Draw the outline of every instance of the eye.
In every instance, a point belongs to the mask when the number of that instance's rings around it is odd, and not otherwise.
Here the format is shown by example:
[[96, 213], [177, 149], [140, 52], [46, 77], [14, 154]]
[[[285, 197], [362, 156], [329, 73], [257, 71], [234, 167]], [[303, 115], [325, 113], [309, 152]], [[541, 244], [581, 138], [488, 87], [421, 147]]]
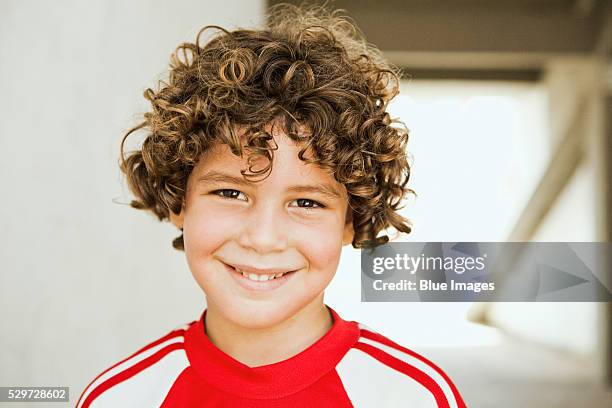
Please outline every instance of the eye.
[[237, 190], [231, 189], [218, 189], [220, 190], [215, 190], [210, 193], [213, 194], [220, 196], [221, 198], [228, 199], [239, 199], [240, 194], [244, 195], [245, 194]]
[[308, 199], [297, 199], [293, 201], [298, 204], [298, 207], [309, 209], [320, 208], [326, 207], [322, 204], [316, 201]]

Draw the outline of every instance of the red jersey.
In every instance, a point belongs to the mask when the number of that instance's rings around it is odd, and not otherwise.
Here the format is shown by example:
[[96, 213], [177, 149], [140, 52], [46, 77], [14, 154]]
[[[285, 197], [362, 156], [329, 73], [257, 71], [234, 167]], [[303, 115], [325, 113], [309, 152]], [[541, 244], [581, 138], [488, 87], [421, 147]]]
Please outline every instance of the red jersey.
[[333, 327], [322, 337], [300, 353], [288, 359], [264, 366], [250, 367], [234, 359], [216, 347], [206, 335], [204, 322], [206, 311], [202, 313], [201, 318], [167, 334], [101, 373], [85, 388], [77, 403], [77, 408], [128, 407], [348, 407], [425, 407], [464, 408], [465, 404], [453, 382], [441, 369], [424, 357], [411, 350], [401, 346], [357, 322], [344, 320], [332, 309], [328, 307], [333, 317]]

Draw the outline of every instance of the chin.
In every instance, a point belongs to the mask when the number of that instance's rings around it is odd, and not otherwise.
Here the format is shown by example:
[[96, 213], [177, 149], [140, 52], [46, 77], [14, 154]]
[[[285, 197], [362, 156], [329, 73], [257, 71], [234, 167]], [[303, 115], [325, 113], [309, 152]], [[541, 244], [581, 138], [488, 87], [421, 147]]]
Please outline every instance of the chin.
[[267, 302], [257, 301], [255, 302], [241, 302], [241, 305], [229, 305], [225, 308], [226, 314], [226, 318], [235, 324], [245, 328], [256, 329], [261, 329], [275, 326], [289, 319], [301, 309], [300, 305], [294, 304], [289, 306], [273, 302]]

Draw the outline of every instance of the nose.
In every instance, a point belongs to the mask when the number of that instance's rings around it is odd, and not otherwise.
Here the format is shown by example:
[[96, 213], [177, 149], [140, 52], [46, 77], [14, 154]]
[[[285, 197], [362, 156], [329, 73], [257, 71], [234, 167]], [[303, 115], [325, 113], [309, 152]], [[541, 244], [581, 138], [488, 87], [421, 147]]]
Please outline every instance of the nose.
[[287, 246], [287, 228], [286, 221], [281, 214], [272, 203], [258, 203], [262, 205], [256, 205], [250, 210], [243, 227], [239, 235], [239, 244], [245, 248], [251, 249], [260, 254], [283, 251]]

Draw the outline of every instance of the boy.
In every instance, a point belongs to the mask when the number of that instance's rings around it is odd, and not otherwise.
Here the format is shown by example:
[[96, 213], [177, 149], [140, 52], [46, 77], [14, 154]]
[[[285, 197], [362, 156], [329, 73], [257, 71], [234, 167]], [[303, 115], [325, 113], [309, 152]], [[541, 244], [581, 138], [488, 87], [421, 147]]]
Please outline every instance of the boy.
[[405, 193], [410, 170], [406, 158], [407, 130], [394, 127], [385, 108], [398, 91], [397, 74], [346, 19], [320, 8], [282, 5], [273, 9], [267, 29], [223, 31], [203, 46], [197, 42], [182, 44], [173, 55], [169, 81], [144, 94], [153, 106], [143, 122], [125, 135], [146, 127], [150, 132], [140, 150], [122, 156], [121, 167], [136, 198], [133, 207], [152, 211], [161, 220], [168, 219], [183, 233], [172, 245], [184, 251], [193, 276], [206, 295], [207, 305], [199, 319], [171, 332], [100, 374], [81, 394], [77, 407], [161, 406], [166, 407], [466, 407], [454, 385], [445, 373], [425, 358], [354, 321], [345, 321], [323, 301], [324, 291], [335, 273], [343, 244], [366, 249], [389, 241], [377, 233], [390, 226], [402, 232], [411, 232], [407, 221], [396, 212]]

